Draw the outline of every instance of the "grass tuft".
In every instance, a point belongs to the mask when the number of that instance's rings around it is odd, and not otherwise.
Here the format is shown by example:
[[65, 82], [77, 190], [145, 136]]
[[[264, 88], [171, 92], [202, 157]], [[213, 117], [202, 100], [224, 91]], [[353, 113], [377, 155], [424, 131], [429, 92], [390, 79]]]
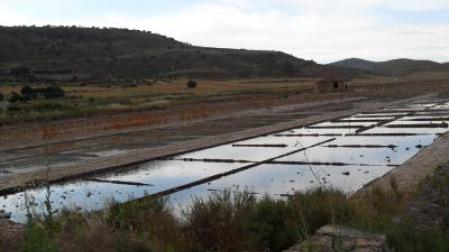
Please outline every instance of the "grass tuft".
[[167, 199], [143, 199], [121, 204], [112, 202], [107, 211], [94, 213], [86, 213], [63, 211], [49, 221], [45, 218], [33, 217], [25, 228], [23, 241], [20, 245], [23, 251], [191, 251], [282, 251], [311, 236], [322, 226], [328, 224], [342, 225], [385, 234], [393, 251], [449, 251], [449, 232], [438, 229], [423, 232], [413, 228], [413, 221], [404, 219], [398, 222], [395, 217], [401, 212], [403, 201], [395, 192], [387, 193], [380, 190], [374, 190], [362, 197], [351, 197], [337, 190], [329, 189], [318, 189], [310, 191], [298, 193], [291, 197], [282, 199], [265, 196], [258, 197], [247, 192], [215, 192], [205, 199], [194, 199], [189, 208], [183, 210], [181, 216], [175, 215], [167, 203]]

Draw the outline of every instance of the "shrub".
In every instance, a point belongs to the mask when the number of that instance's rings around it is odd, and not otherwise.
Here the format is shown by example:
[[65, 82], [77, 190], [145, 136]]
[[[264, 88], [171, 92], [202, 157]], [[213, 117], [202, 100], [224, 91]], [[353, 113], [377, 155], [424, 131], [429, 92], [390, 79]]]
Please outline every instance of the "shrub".
[[183, 247], [183, 238], [178, 221], [171, 211], [167, 204], [167, 200], [163, 198], [156, 199], [138, 200], [122, 204], [116, 203], [111, 204], [105, 219], [114, 229], [123, 232], [131, 231], [137, 233], [141, 236], [143, 242], [147, 244], [155, 250], [153, 251], [172, 251], [172, 246]]
[[23, 87], [20, 92], [21, 93], [24, 100], [30, 100], [35, 99], [37, 95], [35, 90], [31, 87], [27, 85]]
[[11, 92], [11, 93], [8, 100], [11, 103], [18, 103], [16, 102], [22, 101], [22, 96], [19, 94], [15, 92]]
[[187, 222], [186, 231], [188, 239], [191, 243], [191, 248], [187, 251], [246, 251], [245, 248], [248, 248], [249, 242], [245, 237], [249, 237], [243, 225], [256, 201], [252, 195], [244, 192], [231, 193], [230, 191], [226, 190], [227, 191], [214, 193], [206, 200], [195, 200], [188, 211], [184, 212]]
[[[25, 230], [25, 240], [22, 246], [22, 251], [51, 251], [58, 248], [62, 251], [216, 251], [281, 251], [310, 236], [320, 227], [327, 224], [342, 225], [386, 234], [389, 244], [393, 251], [449, 251], [449, 233], [444, 230], [432, 230], [424, 232], [414, 229], [413, 223], [409, 223], [404, 220], [397, 222], [392, 218], [399, 213], [401, 200], [393, 193], [387, 193], [377, 190], [368, 193], [363, 197], [354, 198], [336, 190], [328, 189], [317, 189], [312, 191], [298, 193], [284, 200], [265, 197], [257, 200], [251, 193], [228, 191], [213, 193], [208, 199], [195, 199], [190, 208], [183, 212], [183, 219], [178, 219], [167, 206], [165, 199], [146, 198], [120, 204], [114, 203], [103, 213], [85, 213], [64, 211], [50, 222], [34, 217]], [[0, 250], [4, 249], [0, 240]]]
[[256, 206], [252, 211], [247, 221], [246, 228], [254, 245], [261, 251], [281, 251], [287, 248], [296, 242], [300, 236], [301, 225], [300, 224], [300, 220], [291, 206], [287, 201], [279, 201], [266, 197], [258, 202]]
[[65, 91], [61, 88], [55, 85], [52, 85], [46, 88], [45, 98], [49, 99], [52, 98], [57, 98], [64, 97], [65, 95]]
[[19, 77], [26, 77], [30, 75], [31, 75], [31, 70], [27, 67], [23, 66], [19, 66], [21, 67], [18, 67], [11, 69], [10, 74], [11, 75]]
[[188, 88], [195, 88], [197, 86], [197, 82], [193, 81], [194, 80], [189, 80], [186, 85]]
[[51, 231], [44, 225], [37, 225], [37, 222], [32, 224], [28, 224], [25, 229], [25, 235], [24, 233], [25, 242], [22, 250], [25, 252], [41, 252], [39, 251], [45, 252], [58, 251], [56, 241], [52, 236]]

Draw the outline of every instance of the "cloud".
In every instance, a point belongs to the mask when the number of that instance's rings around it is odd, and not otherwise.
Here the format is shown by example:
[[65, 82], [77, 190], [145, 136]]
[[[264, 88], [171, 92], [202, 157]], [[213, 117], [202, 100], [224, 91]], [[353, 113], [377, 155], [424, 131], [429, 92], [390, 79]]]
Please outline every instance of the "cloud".
[[[93, 26], [123, 27], [148, 30], [170, 36], [183, 41], [198, 45], [222, 47], [280, 50], [302, 58], [313, 59], [325, 63], [349, 57], [363, 57], [374, 60], [383, 60], [399, 57], [428, 58], [440, 61], [448, 61], [449, 22], [437, 21], [409, 24], [400, 14], [414, 13], [423, 19], [431, 20], [428, 12], [449, 10], [449, 0], [408, 0], [313, 0], [222, 0], [200, 1], [193, 4], [156, 14], [144, 16], [124, 11], [113, 10], [104, 5], [92, 15], [82, 12], [69, 15], [62, 19], [60, 15], [43, 14], [25, 15], [17, 8], [11, 8], [10, 0], [4, 0], [0, 4], [0, 23], [5, 25], [18, 24], [55, 24]], [[393, 11], [399, 15], [393, 21], [386, 17], [385, 11]], [[64, 8], [57, 5], [59, 1], [51, 0], [51, 9]], [[36, 4], [38, 0], [17, 0], [23, 4], [32, 2]], [[70, 5], [70, 0], [63, 3]], [[142, 4], [146, 1], [136, 1]]]
[[285, 5], [290, 7], [289, 11], [284, 11], [280, 8], [260, 11], [247, 10], [247, 1], [236, 1], [232, 4], [220, 3], [196, 6], [170, 16], [162, 16], [149, 19], [147, 24], [155, 30], [195, 44], [225, 47], [261, 49], [273, 49], [285, 51], [306, 59], [315, 59], [321, 62], [329, 62], [348, 57], [364, 57], [375, 60], [381, 60], [399, 57], [430, 58], [441, 61], [447, 61], [445, 51], [426, 51], [427, 47], [443, 47], [449, 40], [449, 24], [443, 24], [411, 25], [407, 23], [385, 23], [382, 17], [372, 11], [375, 6], [390, 6], [385, 2], [374, 0], [358, 4], [354, 1], [306, 1], [286, 1]]

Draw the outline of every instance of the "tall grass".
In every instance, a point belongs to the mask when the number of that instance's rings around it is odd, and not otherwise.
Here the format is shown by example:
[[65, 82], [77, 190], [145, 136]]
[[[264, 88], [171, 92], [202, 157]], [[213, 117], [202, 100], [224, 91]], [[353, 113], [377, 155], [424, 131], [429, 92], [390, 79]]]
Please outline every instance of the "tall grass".
[[336, 190], [326, 189], [317, 189], [312, 191], [298, 193], [288, 199], [274, 199], [268, 196], [256, 198], [253, 194], [242, 192], [215, 192], [206, 199], [195, 199], [190, 206], [182, 212], [181, 217], [173, 214], [165, 199], [149, 199], [130, 202], [122, 204], [114, 203], [106, 211], [99, 213], [84, 213], [64, 211], [49, 222], [47, 218], [33, 218], [26, 227], [23, 241], [21, 245], [23, 251], [240, 251], [281, 251], [314, 234], [319, 227], [328, 224], [343, 225], [386, 234], [393, 251], [449, 251], [449, 235], [443, 230], [434, 230], [423, 233], [413, 228], [413, 223], [407, 220], [395, 221], [396, 217], [401, 211], [401, 200], [395, 193], [385, 193], [377, 189], [363, 197], [354, 198]]

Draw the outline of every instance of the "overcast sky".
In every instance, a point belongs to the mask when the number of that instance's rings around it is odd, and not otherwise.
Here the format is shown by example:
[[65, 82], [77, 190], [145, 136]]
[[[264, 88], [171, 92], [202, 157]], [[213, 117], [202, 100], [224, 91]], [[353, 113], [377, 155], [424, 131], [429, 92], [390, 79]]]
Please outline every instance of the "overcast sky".
[[238, 48], [280, 50], [305, 59], [312, 59], [323, 64], [349, 57], [358, 57], [374, 60], [384, 60], [402, 57], [421, 59], [429, 59], [441, 62], [449, 62], [449, 0], [219, 0], [125, 0], [0, 0], [0, 25], [70, 25], [120, 27], [147, 30], [166, 35], [195, 45]]

